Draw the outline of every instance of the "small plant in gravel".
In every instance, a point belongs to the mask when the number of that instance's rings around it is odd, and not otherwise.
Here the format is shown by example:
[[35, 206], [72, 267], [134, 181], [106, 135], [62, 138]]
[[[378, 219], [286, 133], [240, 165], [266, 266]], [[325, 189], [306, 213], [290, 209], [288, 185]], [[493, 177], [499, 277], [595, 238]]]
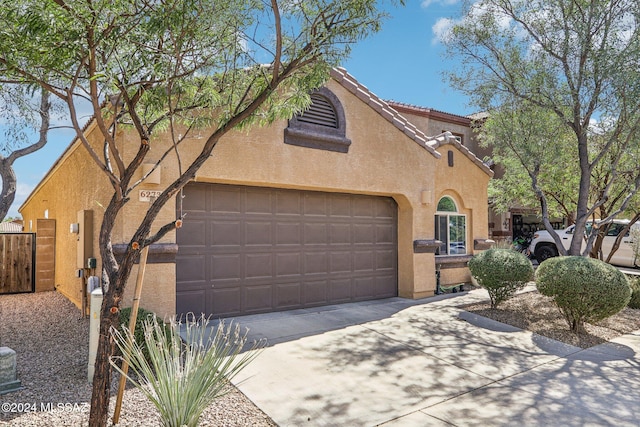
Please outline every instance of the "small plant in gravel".
[[628, 305], [628, 307], [635, 309], [640, 309], [640, 277], [634, 276], [628, 276], [628, 280], [631, 288], [632, 293]]
[[611, 265], [597, 259], [578, 256], [565, 256], [550, 258], [541, 263], [536, 272], [535, 277], [538, 291], [542, 294], [551, 297], [567, 321], [571, 330], [576, 333], [583, 333], [585, 322], [594, 323], [616, 314], [626, 306], [631, 296], [631, 288], [624, 274]]
[[471, 273], [479, 285], [487, 290], [490, 296], [491, 308], [495, 309], [500, 303], [512, 297], [516, 291], [524, 287], [526, 283], [532, 280], [534, 275], [534, 271], [531, 263], [524, 254], [508, 249], [492, 248], [474, 256], [468, 264]]
[[[255, 342], [250, 349], [243, 353], [247, 338], [245, 333], [241, 334], [239, 325], [230, 324], [227, 328], [222, 320], [217, 327], [209, 327], [209, 320], [203, 316], [199, 319], [189, 317], [184, 324], [172, 318], [167, 328], [153, 316], [144, 320], [144, 340], [148, 349], [149, 361], [145, 355], [141, 345], [137, 343], [132, 333], [125, 327], [120, 330], [112, 328], [111, 332], [118, 347], [128, 358], [132, 375], [125, 375], [150, 400], [159, 411], [162, 425], [168, 427], [196, 427], [202, 413], [217, 397], [223, 396], [227, 382], [257, 357], [264, 342]], [[118, 361], [122, 357], [111, 357], [110, 362], [115, 369], [122, 374]], [[181, 330], [185, 338], [182, 342]]]

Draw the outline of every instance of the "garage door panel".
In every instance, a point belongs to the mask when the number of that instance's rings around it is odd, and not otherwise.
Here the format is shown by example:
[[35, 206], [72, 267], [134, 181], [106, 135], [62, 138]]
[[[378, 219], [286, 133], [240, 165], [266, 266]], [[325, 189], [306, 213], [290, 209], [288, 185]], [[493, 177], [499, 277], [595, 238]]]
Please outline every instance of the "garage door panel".
[[212, 255], [210, 258], [211, 271], [210, 276], [212, 281], [224, 279], [237, 279], [240, 277], [241, 267], [241, 254], [220, 254], [218, 255]]
[[330, 271], [334, 273], [347, 273], [353, 271], [352, 262], [352, 252], [332, 252], [330, 256]]
[[266, 192], [261, 189], [253, 190], [248, 189], [246, 193], [245, 203], [246, 207], [246, 211], [245, 212], [249, 215], [260, 214], [264, 214], [271, 215], [273, 209], [272, 202], [273, 198], [271, 192]]
[[210, 241], [213, 246], [240, 246], [244, 240], [244, 236], [242, 232], [243, 227], [240, 221], [227, 220], [225, 221], [211, 221], [211, 237]]
[[273, 275], [273, 255], [270, 253], [249, 253], [245, 255], [245, 278], [249, 279], [256, 278], [271, 278]]
[[348, 196], [336, 196], [331, 198], [330, 205], [330, 215], [333, 217], [351, 217], [351, 198]]
[[212, 194], [210, 192], [211, 200], [211, 207], [210, 212], [219, 213], [233, 213], [238, 214], [243, 211], [241, 194], [230, 188], [228, 189], [222, 189]]
[[365, 271], [365, 272], [373, 270], [374, 266], [374, 254], [369, 251], [356, 251], [353, 255], [353, 263], [355, 272], [361, 271]]
[[177, 261], [177, 313], [188, 307], [221, 317], [363, 300], [397, 295], [397, 208], [392, 199], [367, 196], [213, 184], [193, 183], [185, 187], [185, 200], [199, 198], [197, 202], [191, 201], [183, 206], [194, 206], [194, 211], [187, 211], [183, 227], [177, 231], [178, 252]]
[[395, 271], [397, 263], [396, 262], [396, 256], [394, 250], [388, 249], [390, 250], [377, 250], [375, 253], [375, 257], [376, 261], [375, 266], [376, 271], [385, 270], [393, 270]]
[[397, 215], [397, 205], [391, 200], [387, 199], [380, 203], [376, 203], [374, 209], [375, 217], [379, 219], [395, 219]]
[[298, 252], [290, 252], [288, 253], [280, 253], [276, 254], [276, 277], [289, 276], [299, 276], [301, 273], [301, 254]]
[[207, 234], [207, 221], [196, 219], [192, 217], [189, 221], [184, 221], [180, 234], [185, 237], [183, 242], [179, 242], [177, 243], [186, 247], [205, 247], [207, 240], [206, 238]]
[[302, 245], [302, 225], [298, 222], [278, 222], [276, 225], [276, 245]]
[[328, 253], [324, 252], [305, 252], [304, 257], [304, 273], [308, 275], [319, 274], [329, 274], [328, 263]]
[[386, 225], [375, 225], [375, 243], [379, 245], [383, 244], [387, 244], [393, 246], [395, 242], [394, 241], [395, 236], [394, 235], [394, 227], [388, 224]]
[[255, 286], [248, 286], [244, 288], [244, 298], [245, 304], [243, 308], [246, 313], [250, 313], [270, 311], [273, 309], [272, 298], [273, 287], [270, 283], [265, 285]]
[[328, 244], [329, 240], [328, 231], [328, 224], [324, 223], [304, 223], [304, 245], [324, 245]]
[[204, 282], [206, 279], [207, 256], [203, 255], [193, 254], [187, 257], [183, 256], [177, 257], [176, 261], [182, 268], [176, 270], [176, 279], [178, 283], [198, 281]]
[[352, 300], [353, 294], [352, 283], [352, 279], [334, 279], [329, 282], [329, 301], [336, 302], [347, 302]]
[[202, 313], [206, 313], [207, 308], [206, 305], [206, 291], [201, 289], [194, 291], [181, 291], [181, 296], [177, 301], [176, 313], [180, 314], [184, 314], [192, 312], [198, 316]]
[[304, 208], [303, 212], [305, 216], [314, 217], [318, 216], [323, 217], [327, 216], [328, 212], [327, 205], [327, 197], [322, 193], [315, 194], [307, 193], [304, 197]]
[[242, 313], [243, 311], [241, 303], [242, 301], [242, 291], [240, 287], [232, 287], [228, 288], [219, 288], [213, 289], [210, 293], [210, 297], [207, 301], [207, 308], [211, 308], [207, 311], [203, 311], [208, 315], [211, 315], [220, 317], [237, 315]]
[[305, 305], [313, 306], [327, 304], [328, 300], [328, 280], [322, 280], [318, 281], [309, 281], [304, 283], [303, 286], [304, 301]]
[[207, 205], [208, 197], [210, 193], [209, 189], [205, 186], [191, 186], [187, 189], [185, 189], [184, 194], [189, 196], [182, 199], [182, 207], [184, 210], [188, 210], [191, 214], [204, 213], [208, 212]]
[[357, 245], [370, 245], [375, 243], [375, 230], [373, 224], [356, 224], [352, 226], [353, 228], [353, 243]]
[[252, 220], [245, 223], [245, 228], [246, 232], [245, 237], [245, 245], [273, 245], [273, 229], [271, 221], [256, 221]]
[[368, 198], [364, 199], [353, 199], [353, 217], [370, 218], [375, 216], [374, 199]]
[[335, 245], [343, 244], [348, 246], [351, 242], [351, 228], [350, 224], [339, 224], [333, 223], [329, 224], [330, 236], [330, 244]]
[[301, 195], [299, 192], [285, 191], [276, 191], [276, 215], [294, 215], [298, 216], [302, 214], [302, 210]]
[[291, 308], [298, 308], [301, 304], [301, 284], [297, 283], [288, 283], [286, 284], [279, 284], [275, 286], [276, 294], [276, 306], [282, 309]]
[[397, 295], [397, 293], [392, 291], [387, 284], [391, 281], [394, 281], [396, 276], [394, 274], [390, 274], [387, 276], [376, 276], [375, 281], [375, 295], [380, 298], [388, 298], [393, 297]]
[[370, 299], [370, 295], [376, 295], [376, 277], [370, 276], [363, 277], [357, 277], [353, 279], [354, 287], [354, 292], [355, 300], [359, 300]]

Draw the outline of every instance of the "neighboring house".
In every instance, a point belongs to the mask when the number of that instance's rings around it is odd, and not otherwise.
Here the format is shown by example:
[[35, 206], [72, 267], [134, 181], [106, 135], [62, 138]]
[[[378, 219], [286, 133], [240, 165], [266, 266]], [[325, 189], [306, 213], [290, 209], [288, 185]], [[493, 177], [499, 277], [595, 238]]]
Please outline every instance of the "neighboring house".
[[[462, 116], [422, 107], [390, 101], [389, 105], [399, 112], [427, 135], [435, 135], [441, 132], [447, 131], [452, 133], [458, 143], [468, 149], [480, 159], [490, 159], [492, 152], [490, 148], [480, 146], [475, 129], [486, 118], [486, 114], [478, 113], [468, 116]], [[506, 239], [511, 240], [514, 229], [510, 220], [512, 212], [516, 214], [515, 218], [517, 223], [520, 214], [525, 211], [514, 208], [511, 212], [497, 213], [491, 208], [491, 201], [489, 200], [488, 222], [489, 238], [496, 241]], [[490, 168], [494, 171], [494, 179], [499, 179], [504, 171], [498, 166], [491, 164]]]
[[[437, 270], [443, 286], [471, 281], [466, 261], [477, 251], [487, 248], [487, 186], [493, 172], [462, 144], [446, 134], [432, 138], [399, 111], [370, 92], [343, 69], [334, 69], [326, 86], [312, 95], [312, 105], [305, 113], [288, 121], [279, 121], [268, 127], [230, 133], [222, 139], [193, 181], [184, 188], [183, 197], [165, 207], [155, 226], [159, 226], [186, 212], [183, 226], [150, 248], [141, 305], [162, 315], [192, 311], [222, 317], [390, 297], [420, 298], [435, 295]], [[20, 208], [26, 231], [36, 231], [37, 220], [45, 217], [56, 221], [55, 287], [80, 307], [83, 287], [75, 272], [92, 256], [99, 258], [98, 233], [104, 207], [113, 193], [105, 175], [100, 172], [79, 142], [75, 139]], [[112, 235], [115, 248], [124, 247], [148, 206], [149, 194], [162, 189], [177, 176], [177, 161], [171, 158], [133, 193]], [[154, 160], [170, 145], [166, 135], [157, 135], [152, 144]], [[99, 130], [90, 122], [84, 131], [93, 144], [101, 144]], [[129, 306], [136, 277], [133, 271], [124, 304]], [[119, 133], [116, 141], [126, 153], [127, 134]]]
[[6, 221], [0, 222], [0, 233], [19, 233], [23, 231], [23, 224], [22, 220], [10, 220]]

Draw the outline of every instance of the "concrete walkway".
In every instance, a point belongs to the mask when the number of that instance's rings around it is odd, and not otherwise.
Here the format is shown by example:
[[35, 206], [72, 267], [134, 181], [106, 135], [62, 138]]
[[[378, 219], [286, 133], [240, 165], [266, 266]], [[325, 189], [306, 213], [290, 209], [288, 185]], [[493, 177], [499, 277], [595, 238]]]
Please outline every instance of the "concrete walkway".
[[233, 381], [239, 389], [280, 426], [519, 426], [640, 426], [640, 331], [590, 349], [584, 350], [467, 313], [455, 307], [464, 303], [487, 299], [486, 291], [476, 290], [468, 293], [417, 301], [398, 298], [237, 318], [240, 324], [249, 328], [251, 339], [268, 338], [269, 347]]

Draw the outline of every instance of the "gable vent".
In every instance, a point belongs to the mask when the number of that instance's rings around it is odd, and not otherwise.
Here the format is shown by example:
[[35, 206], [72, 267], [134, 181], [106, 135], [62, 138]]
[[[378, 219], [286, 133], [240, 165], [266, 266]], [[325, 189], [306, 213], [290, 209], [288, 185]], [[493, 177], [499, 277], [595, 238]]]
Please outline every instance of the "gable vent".
[[323, 96], [315, 94], [311, 95], [312, 103], [309, 108], [296, 118], [298, 121], [321, 126], [337, 129], [339, 128], [338, 116], [333, 106], [329, 100]]

